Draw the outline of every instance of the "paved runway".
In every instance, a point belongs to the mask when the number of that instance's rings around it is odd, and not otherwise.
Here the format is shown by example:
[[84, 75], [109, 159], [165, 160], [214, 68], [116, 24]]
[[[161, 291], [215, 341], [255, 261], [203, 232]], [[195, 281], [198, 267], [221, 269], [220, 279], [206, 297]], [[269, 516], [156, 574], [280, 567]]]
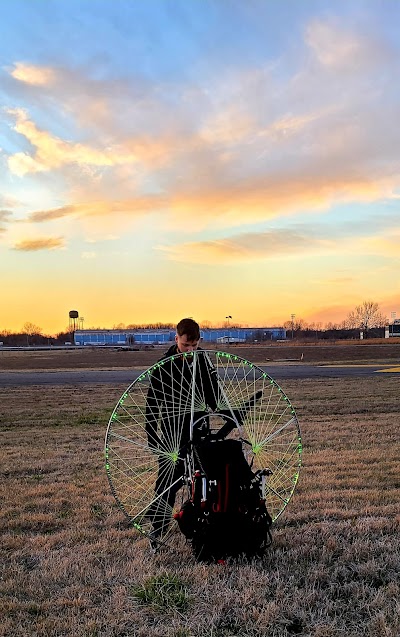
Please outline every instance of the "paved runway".
[[[64, 385], [68, 384], [75, 385], [86, 383], [94, 384], [103, 383], [128, 386], [140, 375], [141, 370], [120, 369], [116, 370], [99, 370], [55, 371], [0, 372], [0, 387], [15, 386], [44, 385]], [[400, 373], [400, 367], [388, 364], [384, 365], [324, 365], [290, 364], [274, 364], [267, 366], [259, 366], [275, 380], [316, 378], [351, 377], [371, 376], [383, 372], [390, 374]]]

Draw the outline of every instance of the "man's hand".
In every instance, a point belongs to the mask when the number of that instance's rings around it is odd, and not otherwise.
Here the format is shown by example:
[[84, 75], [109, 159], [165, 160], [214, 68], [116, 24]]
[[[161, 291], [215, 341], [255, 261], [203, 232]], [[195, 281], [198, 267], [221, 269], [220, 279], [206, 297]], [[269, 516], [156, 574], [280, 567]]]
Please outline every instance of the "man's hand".
[[221, 411], [220, 414], [226, 421], [219, 431], [215, 435], [215, 440], [222, 440], [236, 427], [242, 425], [247, 413], [262, 396], [262, 390], [259, 390], [248, 400], [241, 405], [239, 409], [225, 410]]

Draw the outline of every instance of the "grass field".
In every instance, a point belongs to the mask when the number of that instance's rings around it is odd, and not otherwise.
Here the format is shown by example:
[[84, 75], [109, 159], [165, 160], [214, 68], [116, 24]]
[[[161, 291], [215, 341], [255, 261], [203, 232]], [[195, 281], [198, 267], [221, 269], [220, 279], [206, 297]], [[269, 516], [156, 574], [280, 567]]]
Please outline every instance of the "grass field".
[[125, 387], [94, 385], [0, 389], [1, 461], [2, 469], [0, 523], [1, 533], [0, 636], [133, 637], [282, 637], [296, 634], [311, 637], [396, 637], [400, 636], [399, 435], [400, 407], [399, 375], [378, 374], [369, 378], [289, 381], [282, 385], [298, 412], [304, 439], [304, 464], [294, 497], [273, 530], [274, 543], [263, 560], [245, 564], [198, 565], [183, 542], [172, 551], [151, 555], [146, 540], [130, 529], [111, 496], [103, 465], [103, 440], [109, 414]]
[[[375, 339], [367, 341], [340, 341], [334, 342], [320, 341], [316, 343], [298, 342], [277, 342], [261, 345], [241, 345], [229, 346], [224, 344], [221, 348], [258, 364], [284, 360], [302, 360], [304, 364], [311, 363], [331, 364], [336, 362], [345, 363], [400, 363], [400, 339]], [[56, 349], [42, 350], [0, 350], [0, 371], [48, 370], [61, 369], [109, 369], [133, 367], [146, 368], [155, 363], [167, 347], [164, 345], [140, 351], [117, 348], [92, 347], [61, 350]], [[215, 344], [203, 344], [204, 348], [216, 349]]]

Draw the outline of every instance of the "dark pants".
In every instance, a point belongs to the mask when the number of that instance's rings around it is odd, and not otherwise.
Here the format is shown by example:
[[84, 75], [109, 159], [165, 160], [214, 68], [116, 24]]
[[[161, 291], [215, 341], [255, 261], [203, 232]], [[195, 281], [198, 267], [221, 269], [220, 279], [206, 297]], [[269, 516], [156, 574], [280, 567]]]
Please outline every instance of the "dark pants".
[[159, 465], [158, 475], [155, 486], [155, 496], [156, 500], [149, 509], [147, 515], [152, 523], [154, 535], [159, 536], [168, 525], [170, 521], [171, 511], [175, 503], [176, 494], [183, 485], [183, 480], [179, 479], [184, 476], [184, 461], [179, 459], [171, 472], [171, 460], [166, 459], [161, 456], [158, 461]]
[[[147, 516], [151, 521], [153, 528], [153, 535], [157, 536], [161, 535], [170, 522], [171, 510], [175, 503], [176, 494], [183, 485], [183, 481], [178, 479], [184, 476], [185, 470], [184, 461], [179, 458], [172, 469], [171, 467], [171, 459], [160, 455], [158, 459], [159, 468], [155, 486], [155, 496], [156, 500], [149, 508]], [[196, 442], [204, 437], [209, 430], [209, 419], [208, 414], [201, 412], [196, 412], [193, 419], [196, 424], [193, 434], [193, 441]], [[189, 441], [190, 421], [190, 417], [186, 416], [182, 424], [174, 425], [181, 434], [178, 444], [180, 445], [179, 456], [181, 459], [187, 452], [187, 448]], [[163, 433], [162, 438], [167, 439], [172, 437], [165, 434], [164, 432], [172, 429], [172, 425], [164, 418], [162, 429]], [[160, 495], [167, 489], [168, 489], [162, 496]], [[183, 436], [181, 432], [186, 432]]]

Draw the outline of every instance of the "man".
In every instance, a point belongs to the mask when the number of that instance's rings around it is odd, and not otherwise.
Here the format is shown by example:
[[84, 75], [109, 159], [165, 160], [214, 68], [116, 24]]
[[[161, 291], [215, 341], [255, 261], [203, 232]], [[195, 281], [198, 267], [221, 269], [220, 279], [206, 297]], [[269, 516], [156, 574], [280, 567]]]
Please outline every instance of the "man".
[[[160, 442], [165, 447], [169, 447], [171, 442], [179, 442], [181, 446], [187, 444], [190, 438], [191, 426], [201, 418], [207, 416], [207, 406], [214, 411], [217, 407], [219, 390], [216, 378], [216, 373], [204, 356], [198, 357], [195, 375], [195, 386], [193, 386], [194, 361], [192, 353], [199, 349], [200, 335], [199, 325], [192, 318], [185, 318], [179, 322], [176, 329], [175, 344], [168, 349], [159, 361], [160, 365], [152, 374], [147, 397], [146, 412], [146, 430], [149, 446], [153, 448], [159, 448]], [[176, 357], [167, 364], [162, 363], [173, 356]], [[192, 407], [196, 408], [192, 414]]]
[[200, 327], [192, 318], [184, 318], [176, 326], [175, 344], [168, 349], [159, 361], [159, 366], [151, 374], [146, 406], [146, 431], [149, 445], [158, 455], [159, 468], [155, 488], [156, 498], [147, 515], [151, 519], [153, 527], [152, 537], [154, 541], [160, 536], [169, 521], [171, 510], [174, 505], [176, 494], [183, 484], [181, 478], [184, 474], [184, 455], [190, 440], [199, 440], [207, 434], [209, 427], [209, 410], [216, 411], [219, 400], [219, 389], [215, 370], [205, 356], [199, 356], [194, 360], [193, 352], [199, 350], [200, 334]]

